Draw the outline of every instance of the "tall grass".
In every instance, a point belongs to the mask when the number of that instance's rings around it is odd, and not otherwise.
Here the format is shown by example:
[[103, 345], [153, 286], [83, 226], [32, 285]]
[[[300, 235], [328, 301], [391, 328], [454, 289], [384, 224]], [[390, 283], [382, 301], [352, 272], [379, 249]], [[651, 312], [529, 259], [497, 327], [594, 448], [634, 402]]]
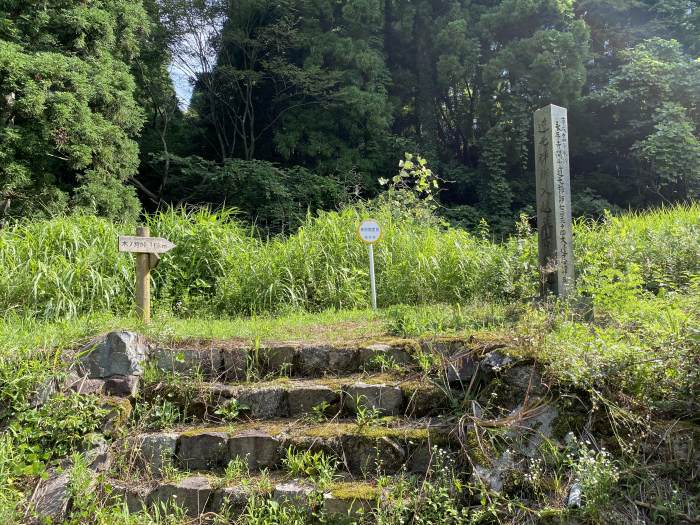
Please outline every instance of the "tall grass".
[[[526, 232], [503, 243], [494, 243], [460, 230], [416, 219], [385, 206], [372, 209], [363, 205], [309, 217], [293, 236], [259, 240], [229, 212], [169, 210], [148, 217], [152, 235], [165, 236], [177, 244], [153, 273], [155, 307], [186, 315], [204, 314], [230, 315], [274, 312], [290, 309], [364, 308], [368, 303], [368, 268], [366, 248], [355, 237], [356, 224], [371, 213], [384, 225], [385, 237], [376, 248], [379, 305], [453, 303], [479, 299], [513, 300], [534, 295], [537, 289], [536, 237]], [[117, 253], [116, 236], [134, 231], [134, 224], [115, 224], [95, 217], [69, 217], [37, 222], [22, 222], [0, 231], [0, 309], [47, 320], [102, 311], [128, 315], [133, 301], [133, 255]], [[627, 272], [632, 264], [649, 290], [684, 287], [700, 273], [700, 208], [697, 204], [611, 218], [598, 222], [581, 222], [575, 225], [575, 256], [582, 289], [591, 290], [600, 276], [611, 270]]]

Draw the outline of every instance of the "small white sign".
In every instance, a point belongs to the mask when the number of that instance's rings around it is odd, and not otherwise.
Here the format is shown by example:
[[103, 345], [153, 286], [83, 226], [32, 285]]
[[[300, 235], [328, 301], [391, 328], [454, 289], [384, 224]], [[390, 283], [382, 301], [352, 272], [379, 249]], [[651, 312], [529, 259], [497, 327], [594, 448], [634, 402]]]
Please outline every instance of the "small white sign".
[[120, 252], [143, 253], [152, 253], [159, 254], [168, 252], [176, 246], [173, 243], [163, 238], [151, 237], [127, 236], [119, 236], [118, 246]]
[[376, 220], [372, 219], [368, 219], [363, 221], [358, 228], [358, 236], [364, 243], [369, 244], [373, 244], [379, 241], [382, 236], [382, 232], [381, 228]]

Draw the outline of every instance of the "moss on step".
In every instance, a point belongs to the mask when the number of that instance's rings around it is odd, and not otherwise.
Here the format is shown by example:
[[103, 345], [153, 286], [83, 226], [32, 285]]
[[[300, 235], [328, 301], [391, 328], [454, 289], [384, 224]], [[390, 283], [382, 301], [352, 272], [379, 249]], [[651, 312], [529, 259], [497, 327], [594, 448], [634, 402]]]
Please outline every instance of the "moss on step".
[[357, 481], [355, 482], [341, 482], [331, 485], [328, 491], [335, 498], [343, 500], [360, 500], [371, 501], [376, 499], [380, 495], [380, 490], [375, 486], [365, 481]]
[[407, 441], [413, 440], [418, 441], [430, 441], [436, 444], [446, 441], [447, 437], [444, 432], [439, 429], [420, 427], [392, 427], [376, 425], [374, 426], [360, 426], [355, 423], [343, 422], [338, 423], [329, 423], [303, 429], [294, 433], [300, 436], [324, 439], [330, 439], [348, 435], [354, 435], [371, 438], [380, 438], [384, 437], [397, 439], [401, 439]]

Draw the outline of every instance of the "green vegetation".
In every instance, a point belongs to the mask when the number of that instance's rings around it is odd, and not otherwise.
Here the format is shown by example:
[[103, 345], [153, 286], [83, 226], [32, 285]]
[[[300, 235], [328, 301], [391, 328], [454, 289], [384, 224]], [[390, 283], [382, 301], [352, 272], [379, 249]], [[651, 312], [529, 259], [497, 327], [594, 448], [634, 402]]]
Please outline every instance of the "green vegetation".
[[[397, 304], [466, 303], [474, 301], [513, 301], [537, 295], [536, 239], [522, 223], [519, 235], [501, 244], [400, 212], [390, 205], [363, 205], [308, 218], [295, 235], [262, 241], [253, 237], [227, 213], [170, 211], [158, 213], [148, 220], [153, 234], [167, 237], [178, 245], [154, 271], [154, 294], [158, 313], [182, 316], [230, 316], [304, 310], [365, 308], [368, 304], [366, 251], [353, 235], [358, 220], [371, 212], [386, 228], [385, 239], [377, 248], [378, 300], [385, 307]], [[54, 319], [107, 311], [120, 315], [129, 314], [132, 301], [133, 263], [131, 255], [117, 253], [114, 244], [118, 233], [132, 230], [132, 224], [117, 225], [92, 216], [20, 223], [0, 231], [0, 264], [6, 269], [0, 277], [0, 306], [7, 312], [39, 319]], [[631, 272], [639, 280], [629, 285], [651, 292], [672, 291], [688, 286], [698, 267], [700, 207], [692, 205], [665, 209], [637, 216], [607, 217], [602, 223], [580, 222], [575, 227], [576, 264], [582, 293], [593, 296], [601, 282], [614, 283]]]
[[[551, 102], [569, 108], [575, 216], [600, 217], [604, 210], [636, 209], [697, 199], [700, 189], [700, 121], [699, 8], [696, 1], [639, 0], [394, 0], [387, 2], [347, 0], [230, 0], [199, 2], [188, 0], [63, 1], [50, 6], [18, 0], [8, 0], [0, 9], [0, 222], [72, 211], [113, 217], [135, 216], [141, 206], [150, 212], [178, 203], [233, 206], [264, 231], [287, 232], [302, 224], [307, 211], [330, 210], [360, 197], [376, 197], [406, 151], [420, 152], [444, 186], [435, 196], [444, 206], [440, 213], [452, 223], [476, 230], [484, 218], [495, 233], [511, 232], [520, 213], [534, 214], [533, 111]], [[179, 101], [167, 66], [177, 79]]]
[[[393, 236], [379, 249], [379, 276], [381, 301], [396, 304], [375, 313], [363, 309], [313, 311], [341, 297], [357, 296], [356, 307], [366, 305], [363, 250], [345, 229], [366, 210], [362, 207], [310, 219], [293, 237], [264, 242], [243, 233], [240, 225], [229, 218], [202, 211], [187, 215], [173, 211], [157, 216], [151, 226], [178, 241], [178, 251], [165, 257], [155, 276], [158, 313], [152, 325], [144, 326], [129, 315], [130, 257], [113, 254], [113, 236], [121, 227], [96, 218], [60, 219], [16, 225], [0, 233], [2, 261], [15, 261], [0, 288], [7, 312], [0, 326], [0, 516], [6, 522], [18, 521], [35, 480], [59, 459], [90, 446], [105, 408], [96, 397], [52, 395], [45, 389], [49, 378], [61, 378], [73, 354], [96, 335], [116, 328], [136, 330], [157, 341], [177, 344], [190, 338], [221, 339], [240, 337], [259, 347], [267, 340], [356, 341], [395, 341], [397, 337], [424, 337], [426, 345], [412, 351], [422, 377], [437, 377], [442, 361], [431, 345], [471, 335], [477, 348], [498, 343], [508, 355], [540, 362], [548, 382], [569, 406], [553, 424], [558, 440], [585, 427], [603, 435], [599, 442], [571, 441], [565, 449], [544, 447], [528, 468], [529, 476], [509, 479], [505, 495], [458, 476], [424, 481], [387, 482], [387, 490], [398, 491], [394, 506], [382, 507], [371, 515], [382, 523], [401, 523], [415, 507], [424, 519], [469, 520], [473, 523], [552, 517], [602, 523], [631, 511], [621, 502], [637, 500], [648, 514], [671, 522], [698, 509], [698, 494], [690, 476], [692, 463], [656, 457], [668, 448], [657, 441], [663, 436], [696, 432], [699, 383], [697, 361], [700, 348], [700, 209], [695, 205], [577, 223], [575, 235], [579, 293], [591, 299], [595, 314], [592, 321], [581, 318], [576, 302], [535, 301], [534, 237], [522, 225], [519, 235], [500, 245], [433, 222], [391, 215], [388, 209], [380, 208]], [[306, 275], [304, 300], [286, 302], [278, 311], [245, 318], [221, 316], [232, 310], [218, 299], [232, 280], [244, 278], [228, 249], [239, 255], [249, 271], [260, 264], [266, 274], [289, 270], [289, 279]], [[342, 429], [369, 439], [434, 440], [425, 429], [394, 428], [391, 418], [366, 418], [358, 423], [301, 421], [304, 437], [332, 438]], [[75, 521], [89, 516], [93, 523], [178, 523], [178, 511], [167, 515], [157, 508], [132, 517], [94, 495], [86, 495], [75, 509]], [[188, 421], [190, 414], [164, 396], [137, 401], [129, 423], [136, 429], [170, 428]], [[485, 461], [503, 449], [504, 430], [486, 425], [466, 437], [472, 457]], [[329, 459], [314, 452], [295, 451], [288, 458], [290, 471], [332, 482]], [[186, 398], [202, 380], [146, 370], [145, 385], [167, 384]], [[92, 282], [85, 276], [66, 287], [46, 285], [40, 276], [60, 275], [80, 262], [102, 274]], [[292, 511], [261, 501], [249, 503], [249, 520], [273, 518]], [[582, 507], [569, 509], [563, 504], [574, 478], [585, 488]], [[451, 402], [454, 418], [469, 416], [473, 396]], [[499, 421], [495, 402], [482, 402], [482, 422]], [[36, 289], [16, 264], [30, 254]], [[273, 253], [285, 245], [323, 248], [302, 258], [303, 248], [288, 249], [286, 259]], [[226, 262], [196, 281], [196, 275], [217, 257]], [[401, 373], [389, 358], [373, 364], [392, 373]], [[244, 466], [232, 464], [223, 477], [240, 478]], [[98, 301], [99, 295], [116, 282], [111, 301]], [[469, 498], [471, 509], [464, 518], [460, 497]], [[49, 402], [37, 407], [34, 400], [45, 391]], [[327, 267], [336, 279], [309, 270]], [[254, 295], [245, 295], [251, 304], [262, 304]], [[403, 274], [391, 268], [405, 261]], [[213, 242], [228, 235], [232, 242]], [[254, 249], [245, 255], [242, 243]], [[248, 428], [242, 421], [231, 428]]]
[[[308, 524], [403, 525], [529, 523], [698, 523], [700, 416], [700, 2], [680, 0], [89, 0], [39, 2], [5, 0], [0, 12], [0, 525], [36, 522], [30, 499], [63, 474], [72, 500], [64, 520], [67, 525]], [[551, 102], [569, 109], [576, 289], [569, 299], [538, 298], [539, 271], [534, 220], [533, 111]], [[112, 330], [132, 330], [169, 348], [145, 366], [136, 396], [73, 393], [76, 359]], [[198, 483], [244, 490], [220, 511], [193, 520], [180, 497], [132, 513], [108, 477], [129, 484], [183, 481], [192, 465], [210, 465]], [[134, 317], [134, 256], [117, 252], [116, 239], [143, 224], [177, 245], [152, 272], [154, 320], [146, 326]], [[367, 251], [354, 234], [359, 221], [370, 216], [382, 223], [383, 239], [375, 248], [379, 311], [369, 310]], [[240, 447], [274, 449], [283, 441], [287, 455], [230, 459], [233, 444], [209, 433], [265, 432]], [[293, 478], [302, 478], [306, 507], [284, 503], [273, 492], [294, 493]], [[81, 383], [89, 390], [132, 388], [132, 377]], [[303, 342], [283, 349], [285, 366], [274, 366], [266, 342]], [[140, 451], [131, 434], [164, 430], [183, 433], [158, 436]], [[393, 392], [348, 399], [345, 386], [361, 380], [369, 392]], [[118, 449], [111, 467], [94, 478], [105, 445]], [[174, 450], [210, 448], [215, 458], [177, 458]], [[297, 420], [290, 417], [295, 407], [319, 402]], [[211, 346], [209, 369], [197, 353]], [[208, 382], [241, 381], [231, 390]], [[317, 378], [326, 365], [341, 375]], [[146, 459], [148, 445], [161, 456]]]
[[289, 448], [286, 452], [286, 456], [283, 460], [284, 465], [292, 476], [300, 476], [307, 477], [314, 481], [318, 487], [322, 489], [330, 485], [333, 480], [337, 477], [338, 463], [336, 459], [327, 455], [322, 451], [317, 452], [305, 451], [299, 451]]

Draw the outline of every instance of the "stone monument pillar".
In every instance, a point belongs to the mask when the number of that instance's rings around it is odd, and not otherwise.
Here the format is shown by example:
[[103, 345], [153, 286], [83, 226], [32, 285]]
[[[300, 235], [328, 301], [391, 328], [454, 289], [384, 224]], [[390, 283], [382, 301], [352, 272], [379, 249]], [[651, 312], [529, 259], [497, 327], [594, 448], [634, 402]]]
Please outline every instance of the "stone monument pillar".
[[567, 109], [550, 104], [534, 113], [535, 153], [539, 263], [541, 275], [540, 290], [542, 296], [552, 293], [561, 297], [571, 294], [574, 290], [575, 281], [573, 251], [568, 132]]

